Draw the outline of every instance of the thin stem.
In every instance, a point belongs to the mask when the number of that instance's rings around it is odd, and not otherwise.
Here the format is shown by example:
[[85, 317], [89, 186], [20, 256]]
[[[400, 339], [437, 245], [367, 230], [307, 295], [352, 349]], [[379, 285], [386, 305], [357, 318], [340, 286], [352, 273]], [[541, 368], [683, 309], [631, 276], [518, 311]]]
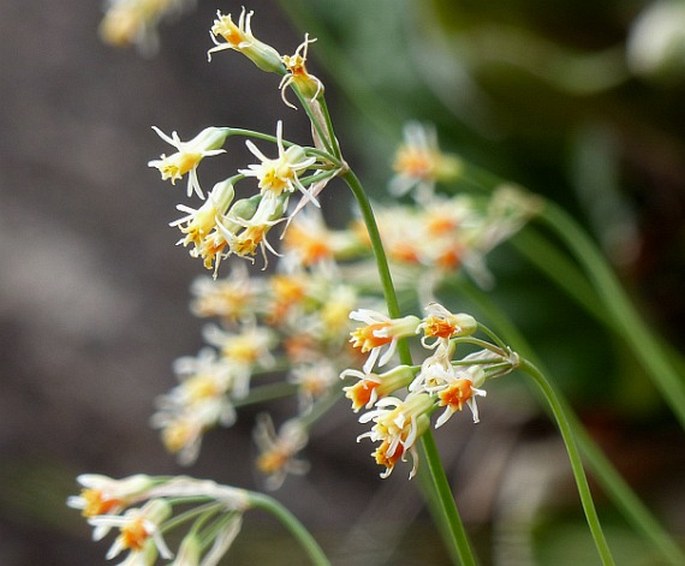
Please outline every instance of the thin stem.
[[613, 565], [614, 561], [602, 530], [597, 514], [570, 423], [563, 406], [558, 397], [554, 388], [537, 367], [525, 359], [521, 359], [519, 368], [532, 378], [542, 392], [550, 407], [557, 423], [567, 451], [585, 515], [603, 565]]
[[[424, 493], [436, 521], [440, 526], [451, 556], [457, 558], [463, 564], [474, 564], [475, 560], [463, 528], [459, 514], [438, 454], [434, 447], [432, 434], [429, 429], [420, 437], [419, 444], [425, 457], [429, 481], [423, 483]], [[359, 180], [352, 171], [348, 170], [342, 177], [351, 189], [358, 203], [366, 227], [377, 264], [378, 271], [390, 318], [399, 318], [401, 313], [384, 248], [370, 202]], [[408, 345], [404, 339], [398, 342], [397, 348], [401, 364], [413, 366]]]
[[300, 544], [305, 551], [313, 564], [319, 566], [329, 566], [330, 562], [312, 535], [292, 513], [275, 499], [264, 494], [253, 492], [249, 492], [249, 499], [252, 507], [264, 510], [271, 514], [279, 520]]
[[[469, 540], [452, 494], [450, 486], [443, 469], [440, 458], [433, 436], [429, 430], [421, 436], [421, 449], [422, 461], [426, 464], [419, 472], [419, 476], [429, 477], [424, 484], [436, 491], [438, 496], [432, 499], [433, 505], [439, 508], [439, 514], [445, 518], [448, 523], [443, 525], [451, 536], [455, 538], [455, 546], [448, 548], [454, 561], [455, 557], [462, 566], [475, 566], [477, 563], [470, 546]], [[422, 475], [423, 469], [427, 471]]]
[[681, 377], [668, 361], [660, 345], [627, 298], [624, 291], [594, 244], [569, 216], [566, 212], [552, 203], [547, 203], [541, 218], [545, 223], [561, 237], [585, 269], [610, 313], [617, 322], [616, 329], [631, 347], [647, 369], [661, 392], [683, 427], [685, 427], [685, 388]]
[[[685, 564], [685, 554], [678, 545], [620, 475], [596, 444], [577, 417], [560, 397], [568, 419], [576, 435], [576, 439], [595, 478], [608, 496], [620, 510], [632, 527], [654, 546], [671, 565], [678, 566]], [[528, 343], [504, 313], [494, 305], [487, 295], [473, 286], [465, 283], [459, 286], [460, 292], [476, 304], [492, 322], [507, 341], [520, 354], [533, 361], [544, 372], [546, 371]]]

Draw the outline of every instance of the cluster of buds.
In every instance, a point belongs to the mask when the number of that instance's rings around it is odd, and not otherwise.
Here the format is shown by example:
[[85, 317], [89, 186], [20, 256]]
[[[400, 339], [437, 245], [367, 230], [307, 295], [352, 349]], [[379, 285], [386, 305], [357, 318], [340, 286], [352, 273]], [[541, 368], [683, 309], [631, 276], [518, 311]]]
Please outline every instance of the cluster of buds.
[[[70, 497], [67, 502], [69, 506], [80, 510], [93, 529], [93, 538], [97, 541], [103, 539], [114, 529], [119, 532], [106, 556], [108, 560], [127, 552], [122, 565], [151, 565], [156, 563], [158, 557], [176, 566], [215, 566], [228, 550], [241, 528], [243, 513], [253, 506], [249, 492], [210, 481], [179, 476], [174, 478], [158, 478], [140, 474], [119, 480], [100, 475], [87, 474], [77, 477], [82, 487], [80, 495]], [[175, 553], [169, 548], [163, 535], [179, 525], [185, 525], [192, 520], [192, 524]]]
[[[365, 324], [352, 331], [350, 340], [355, 348], [369, 355], [362, 371], [350, 368], [341, 373], [341, 379], [354, 378], [357, 382], [344, 388], [345, 394], [352, 401], [352, 410], [370, 409], [359, 417], [360, 423], [373, 423], [370, 430], [360, 435], [357, 440], [368, 438], [379, 444], [372, 454], [376, 462], [385, 468], [380, 477], [388, 478], [398, 461], [405, 461], [409, 453], [413, 463], [409, 476], [414, 477], [418, 466], [416, 442], [430, 427], [432, 413], [441, 408], [445, 408], [434, 424], [438, 429], [466, 405], [471, 409], [474, 423], [480, 421], [475, 397], [487, 395], [482, 387], [487, 380], [505, 375], [519, 366], [519, 356], [502, 344], [493, 344], [473, 336], [480, 326], [472, 316], [462, 313], [452, 313], [438, 303], [431, 303], [426, 309], [426, 316], [422, 319], [412, 315], [395, 320], [374, 311], [353, 311], [349, 317]], [[421, 334], [422, 349], [430, 353], [419, 366], [399, 365], [383, 373], [374, 373], [373, 368], [387, 365], [399, 340], [410, 338]], [[470, 344], [479, 349], [459, 359], [456, 356], [458, 344]], [[403, 398], [399, 396], [402, 391], [407, 391]]]

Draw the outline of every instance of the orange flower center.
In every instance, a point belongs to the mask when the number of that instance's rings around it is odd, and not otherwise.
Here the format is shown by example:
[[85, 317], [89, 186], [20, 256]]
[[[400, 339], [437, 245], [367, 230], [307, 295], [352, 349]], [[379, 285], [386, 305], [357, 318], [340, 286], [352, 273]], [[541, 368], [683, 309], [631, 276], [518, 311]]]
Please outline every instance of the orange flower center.
[[440, 317], [430, 316], [426, 320], [424, 331], [424, 335], [431, 337], [448, 338], [454, 334], [458, 329], [455, 325]]
[[466, 379], [458, 379], [447, 388], [441, 391], [438, 395], [440, 399], [440, 405], [444, 407], [448, 405], [456, 410], [462, 410], [463, 404], [473, 396], [472, 384], [470, 380]]
[[82, 514], [85, 517], [91, 517], [106, 514], [116, 507], [122, 505], [123, 502], [120, 499], [107, 497], [101, 490], [93, 489], [83, 489], [80, 496], [85, 500], [85, 505]]
[[351, 332], [351, 341], [354, 348], [360, 349], [362, 353], [366, 353], [374, 348], [382, 346], [391, 342], [393, 337], [380, 337], [375, 334], [377, 331], [388, 327], [391, 323], [387, 322], [380, 322], [361, 327]]
[[360, 381], [345, 391], [345, 396], [352, 401], [352, 406], [355, 411], [360, 409], [369, 403], [374, 390], [381, 384], [377, 382], [365, 379]]
[[144, 519], [142, 517], [135, 519], [121, 529], [121, 540], [123, 547], [135, 551], [140, 551], [143, 547], [149, 538], [150, 534], [145, 525]]

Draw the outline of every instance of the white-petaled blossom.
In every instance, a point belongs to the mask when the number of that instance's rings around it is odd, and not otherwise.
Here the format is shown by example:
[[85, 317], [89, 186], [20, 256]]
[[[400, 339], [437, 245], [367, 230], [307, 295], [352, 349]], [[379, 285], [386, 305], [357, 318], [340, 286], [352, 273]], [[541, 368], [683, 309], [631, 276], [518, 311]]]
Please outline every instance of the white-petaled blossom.
[[94, 527], [118, 528], [120, 533], [106, 555], [107, 560], [113, 558], [125, 551], [129, 552], [127, 559], [129, 564], [140, 562], [147, 564], [147, 555], [152, 545], [158, 551], [162, 558], [171, 559], [173, 554], [166, 545], [161, 533], [160, 526], [172, 513], [171, 506], [165, 501], [161, 499], [149, 500], [142, 508], [130, 508], [122, 515], [99, 515], [91, 518], [87, 521]]
[[229, 323], [254, 321], [256, 312], [259, 307], [259, 299], [265, 291], [265, 281], [261, 278], [251, 277], [246, 265], [242, 262], [235, 262], [231, 267], [230, 275], [218, 280], [211, 277], [203, 276], [196, 278], [191, 285], [191, 293], [194, 298], [191, 304], [191, 312], [198, 317], [217, 317]]
[[379, 399], [387, 396], [405, 387], [412, 381], [414, 374], [410, 366], [400, 365], [382, 374], [366, 373], [353, 369], [347, 369], [341, 372], [340, 379], [352, 377], [358, 380], [355, 384], [342, 388], [346, 397], [352, 401], [352, 410], [357, 413], [361, 408], [370, 409]]
[[412, 466], [409, 476], [410, 480], [416, 473], [418, 466], [418, 455], [416, 451], [415, 442], [429, 427], [429, 415], [434, 406], [434, 401], [427, 393], [409, 394], [404, 400], [391, 396], [385, 397], [377, 401], [374, 409], [362, 415], [359, 419], [360, 423], [374, 422], [371, 430], [358, 436], [357, 440], [368, 438], [375, 442], [380, 442], [380, 445], [372, 454], [378, 464], [386, 468], [380, 475], [386, 479], [392, 472], [398, 461], [406, 461], [407, 452], [412, 456]]
[[295, 110], [297, 108], [286, 99], [286, 90], [288, 86], [292, 86], [298, 90], [300, 94], [312, 103], [324, 90], [323, 83], [316, 77], [307, 72], [306, 65], [308, 48], [309, 44], [314, 43], [316, 38], [310, 39], [308, 34], [305, 34], [305, 39], [298, 47], [293, 55], [286, 55], [281, 58], [287, 71], [280, 83], [281, 96], [284, 103]]
[[220, 349], [221, 354], [227, 363], [231, 365], [234, 379], [232, 390], [232, 396], [237, 399], [242, 399], [248, 394], [251, 374], [256, 369], [270, 369], [274, 367], [275, 361], [271, 351], [277, 343], [277, 338], [273, 330], [266, 327], [251, 324], [242, 326], [238, 333], [224, 331], [216, 325], [209, 325], [204, 328], [203, 335], [208, 343]]
[[228, 214], [218, 225], [219, 232], [230, 248], [226, 255], [235, 255], [253, 261], [258, 249], [261, 251], [265, 270], [268, 264], [267, 251], [276, 256], [281, 256], [267, 240], [268, 233], [274, 226], [284, 220], [282, 215], [287, 205], [288, 195], [281, 196], [269, 193], [262, 197], [257, 195], [260, 199], [255, 210], [247, 217], [236, 214], [236, 205], [243, 203], [238, 200]]
[[297, 386], [298, 392], [299, 410], [300, 414], [305, 414], [311, 411], [314, 401], [323, 396], [330, 391], [333, 385], [337, 383], [338, 379], [338, 371], [336, 366], [332, 360], [325, 359], [321, 359], [309, 364], [303, 364], [292, 368], [287, 378], [288, 382]]
[[179, 462], [184, 465], [191, 464], [197, 458], [203, 434], [209, 429], [217, 425], [230, 426], [236, 421], [236, 412], [230, 397], [237, 382], [242, 386], [244, 379], [236, 379], [235, 367], [225, 359], [217, 357], [216, 352], [210, 348], [205, 348], [195, 357], [189, 356], [177, 359], [174, 365], [174, 370], [181, 383], [166, 394], [159, 396], [156, 403], [159, 410], [150, 418], [153, 427], [161, 429], [163, 443], [169, 452], [178, 455]]
[[284, 193], [292, 193], [298, 190], [316, 206], [321, 206], [299, 179], [299, 174], [305, 171], [316, 162], [316, 158], [307, 156], [304, 149], [297, 145], [291, 145], [286, 149], [283, 143], [282, 134], [282, 121], [278, 120], [276, 134], [276, 140], [278, 155], [275, 159], [268, 158], [261, 152], [251, 140], [247, 140], [246, 144], [250, 152], [260, 160], [260, 164], [250, 164], [247, 169], [239, 170], [244, 176], [256, 178], [262, 193], [270, 192], [278, 196]]
[[329, 228], [326, 224], [320, 210], [309, 207], [292, 219], [283, 237], [283, 262], [292, 269], [309, 267], [317, 264], [326, 263], [330, 269], [332, 263], [337, 259], [343, 259], [359, 250], [359, 244], [358, 239], [352, 232], [345, 230], [336, 231]]
[[462, 170], [462, 161], [456, 156], [443, 153], [439, 147], [436, 133], [434, 127], [415, 122], [409, 122], [404, 129], [404, 142], [397, 150], [393, 167], [396, 174], [390, 182], [389, 189], [392, 194], [400, 196], [415, 188], [414, 198], [420, 203], [426, 202], [432, 198], [436, 181], [455, 180]]
[[435, 428], [439, 428], [456, 412], [462, 410], [465, 403], [472, 412], [474, 424], [479, 422], [479, 415], [475, 397], [480, 396], [485, 397], [487, 392], [479, 388], [486, 380], [486, 373], [481, 365], [474, 364], [462, 367], [450, 366], [449, 370], [441, 372], [441, 375], [433, 374], [431, 379], [426, 381], [425, 391], [438, 397], [440, 406], [444, 406], [445, 410], [436, 421]]
[[227, 130], [222, 128], [210, 127], [203, 130], [195, 137], [188, 141], [182, 142], [176, 130], [169, 136], [153, 125], [153, 130], [165, 141], [178, 150], [169, 156], [162, 154], [160, 159], [148, 161], [148, 166], [156, 168], [160, 171], [163, 180], [170, 179], [173, 184], [184, 175], [188, 175], [187, 193], [189, 197], [195, 192], [200, 198], [204, 198], [197, 174], [197, 169], [202, 159], [226, 152], [221, 148], [227, 136]]
[[[268, 72], [282, 73], [283, 67], [280, 54], [272, 47], [256, 39], [251, 31], [251, 19], [254, 11], [247, 12], [243, 6], [236, 26], [230, 14], [224, 14], [217, 10], [217, 16], [210, 31], [210, 37], [215, 46], [207, 51], [208, 60], [211, 61], [211, 54], [230, 49], [240, 52], [251, 60], [261, 69]], [[220, 37], [223, 41], [218, 41], [215, 37]]]
[[[100, 515], [118, 514], [127, 506], [145, 494], [154, 484], [149, 476], [140, 474], [117, 480], [104, 475], [94, 474], [82, 474], [77, 477], [77, 481], [84, 487], [78, 496], [70, 496], [67, 501], [68, 506], [82, 511], [83, 516], [88, 518]], [[94, 540], [100, 540], [108, 533], [109, 527], [104, 526], [95, 528], [93, 535]]]
[[234, 190], [231, 180], [225, 180], [214, 185], [206, 200], [198, 210], [179, 203], [176, 208], [185, 215], [170, 223], [170, 227], [178, 227], [184, 236], [176, 243], [185, 247], [192, 243], [193, 247], [190, 251], [191, 257], [202, 257], [206, 269], [214, 269], [215, 278], [221, 259], [225, 256], [224, 247], [228, 243], [224, 240], [216, 240], [218, 230], [217, 225], [221, 222], [223, 217], [228, 210], [234, 196]]
[[[388, 363], [394, 354], [399, 339], [415, 335], [420, 319], [412, 314], [399, 319], [392, 319], [382, 313], [369, 309], [359, 309], [350, 313], [350, 319], [366, 324], [351, 332], [351, 342], [353, 347], [359, 349], [361, 353], [371, 352], [363, 367], [364, 373], [370, 373], [377, 361], [380, 368]], [[380, 354], [385, 348], [385, 353]]]
[[[439, 303], [433, 302], [428, 305], [425, 309], [427, 315], [418, 326], [417, 330], [422, 330], [424, 335], [421, 341], [423, 346], [430, 349], [434, 349], [441, 344], [445, 346], [450, 339], [460, 336], [467, 336], [472, 334], [478, 329], [478, 323], [472, 316], [464, 313], [452, 313]], [[431, 344], [426, 340], [436, 338]]]
[[307, 431], [298, 419], [291, 419], [282, 424], [277, 434], [269, 414], [260, 414], [258, 419], [253, 436], [260, 453], [256, 463], [258, 470], [266, 476], [266, 488], [273, 490], [279, 489], [288, 474], [302, 475], [308, 471], [309, 467], [308, 463], [295, 457], [306, 445], [308, 441]]

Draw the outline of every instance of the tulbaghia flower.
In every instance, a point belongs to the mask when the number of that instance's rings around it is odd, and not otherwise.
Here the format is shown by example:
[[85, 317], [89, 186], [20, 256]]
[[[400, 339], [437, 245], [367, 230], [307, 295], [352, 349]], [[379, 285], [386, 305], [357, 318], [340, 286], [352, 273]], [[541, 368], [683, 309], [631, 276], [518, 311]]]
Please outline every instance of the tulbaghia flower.
[[435, 426], [437, 428], [443, 425], [457, 411], [461, 411], [466, 403], [472, 412], [474, 424], [479, 422], [479, 415], [475, 397], [479, 396], [486, 397], [486, 391], [478, 388], [485, 380], [486, 373], [482, 367], [474, 365], [460, 370], [456, 370], [447, 375], [444, 384], [433, 389], [439, 399], [439, 405], [446, 407], [444, 411], [437, 420]]
[[267, 240], [268, 233], [275, 225], [283, 221], [283, 213], [287, 205], [288, 195], [281, 196], [270, 193], [264, 196], [255, 195], [260, 199], [255, 209], [243, 215], [244, 208], [253, 206], [252, 198], [245, 201], [237, 201], [229, 211], [228, 215], [218, 224], [218, 229], [230, 248], [227, 255], [233, 255], [251, 260], [260, 249], [264, 262], [264, 269], [268, 266], [267, 250], [276, 256], [280, 255]]
[[[256, 39], [252, 33], [251, 26], [252, 11], [247, 12], [243, 6], [237, 25], [233, 22], [231, 14], [225, 15], [219, 10], [210, 32], [210, 37], [215, 46], [206, 52], [210, 62], [212, 53], [230, 49], [240, 52], [254, 62], [261, 69], [268, 72], [284, 73], [284, 69], [280, 54], [272, 47]], [[219, 42], [215, 37], [223, 38], [224, 42]]]
[[[428, 315], [417, 327], [424, 332], [422, 343], [425, 347], [432, 349], [436, 348], [441, 342], [444, 345], [452, 338], [460, 336], [467, 336], [472, 334], [478, 329], [478, 323], [472, 316], [462, 313], [454, 314], [438, 303], [435, 302], [428, 305], [425, 309]], [[436, 339], [431, 345], [426, 341], [430, 338]]]
[[237, 261], [231, 268], [230, 276], [217, 280], [210, 277], [197, 277], [191, 285], [191, 292], [194, 297], [190, 307], [193, 314], [199, 317], [218, 317], [228, 322], [254, 320], [255, 314], [259, 306], [259, 298], [263, 295], [265, 288], [264, 281], [259, 278], [251, 278], [245, 264]]
[[346, 369], [340, 374], [340, 378], [354, 377], [359, 380], [353, 385], [344, 387], [345, 396], [352, 401], [352, 410], [357, 413], [361, 408], [370, 409], [379, 399], [387, 396], [407, 386], [413, 379], [413, 370], [408, 366], [400, 365], [382, 374], [366, 373], [353, 369]]
[[254, 431], [254, 439], [260, 452], [256, 465], [259, 471], [267, 476], [266, 485], [269, 489], [275, 490], [281, 486], [288, 474], [303, 475], [309, 470], [308, 462], [294, 458], [306, 445], [308, 441], [308, 436], [306, 430], [298, 419], [292, 419], [282, 424], [277, 435], [272, 420], [266, 413], [258, 416], [257, 424]]
[[461, 160], [456, 156], [443, 153], [439, 148], [435, 129], [416, 122], [409, 122], [404, 129], [404, 144], [398, 148], [393, 166], [396, 174], [391, 181], [389, 188], [391, 193], [400, 196], [405, 194], [411, 190], [416, 189], [415, 197], [418, 202], [425, 202], [433, 196], [434, 186], [437, 181], [449, 181], [457, 178], [461, 171], [462, 165]]
[[203, 335], [206, 341], [220, 349], [222, 355], [232, 368], [234, 380], [232, 388], [232, 394], [237, 400], [245, 397], [249, 391], [249, 382], [253, 369], [270, 369], [276, 364], [271, 351], [277, 342], [275, 333], [271, 329], [251, 324], [242, 327], [239, 333], [228, 332], [215, 325], [209, 325], [204, 328]]
[[[68, 506], [77, 509], [81, 509], [83, 516], [89, 518], [101, 515], [118, 514], [127, 506], [142, 496], [154, 485], [154, 481], [147, 475], [140, 474], [117, 480], [103, 475], [93, 474], [81, 474], [76, 479], [83, 487], [79, 496], [70, 496], [67, 501]], [[100, 541], [110, 529], [106, 526], [95, 527], [93, 538]]]
[[278, 153], [278, 157], [271, 159], [266, 157], [251, 140], [247, 140], [246, 144], [251, 153], [260, 160], [259, 164], [248, 165], [248, 169], [238, 170], [247, 177], [254, 177], [258, 179], [258, 185], [263, 193], [270, 192], [278, 196], [284, 193], [291, 193], [298, 190], [316, 206], [320, 206], [316, 200], [300, 182], [298, 175], [316, 162], [316, 157], [307, 157], [303, 148], [297, 145], [291, 145], [286, 149], [283, 144], [282, 133], [282, 121], [278, 120], [276, 133]]
[[285, 95], [286, 90], [288, 86], [294, 86], [302, 96], [313, 102], [324, 90], [323, 83], [316, 77], [307, 72], [306, 65], [307, 53], [309, 44], [314, 43], [317, 39], [310, 39], [307, 33], [305, 39], [298, 47], [292, 56], [286, 55], [281, 58], [287, 71], [282, 80], [279, 87], [283, 101], [286, 105], [292, 108], [296, 108], [293, 104], [288, 101]]
[[226, 180], [216, 184], [210, 192], [207, 199], [199, 209], [194, 209], [182, 204], [177, 205], [177, 209], [186, 215], [170, 223], [171, 227], [178, 227], [184, 236], [176, 243], [185, 247], [190, 244], [194, 246], [190, 252], [191, 256], [203, 258], [205, 266], [209, 269], [214, 268], [214, 277], [216, 275], [220, 261], [223, 256], [223, 249], [228, 243], [223, 239], [223, 245], [219, 246], [216, 237], [218, 231], [217, 226], [227, 211], [234, 197], [234, 189], [230, 180]]
[[288, 228], [283, 237], [283, 244], [284, 262], [293, 267], [308, 267], [322, 263], [332, 263], [335, 259], [343, 258], [354, 253], [360, 247], [357, 238], [352, 232], [346, 230], [336, 231], [329, 229], [318, 209], [309, 208], [305, 210], [291, 221]]
[[162, 499], [155, 499], [147, 502], [142, 508], [130, 508], [122, 515], [101, 515], [90, 518], [88, 522], [96, 528], [100, 527], [119, 528], [121, 532], [106, 555], [107, 559], [114, 558], [124, 551], [129, 551], [128, 562], [132, 564], [139, 560], [147, 565], [146, 557], [152, 543], [161, 556], [166, 559], [172, 558], [173, 554], [167, 546], [162, 537], [160, 526], [171, 514], [172, 510], [170, 505]]
[[338, 371], [335, 365], [329, 360], [319, 360], [311, 364], [305, 364], [292, 368], [288, 376], [288, 381], [298, 387], [298, 392], [299, 408], [300, 414], [305, 414], [311, 411], [314, 401], [329, 392], [338, 379]]
[[230, 426], [235, 422], [236, 418], [235, 408], [229, 398], [225, 395], [205, 397], [188, 405], [180, 405], [168, 396], [161, 396], [158, 400], [159, 411], [153, 415], [151, 419], [152, 426], [161, 429], [162, 440], [165, 447], [169, 452], [176, 455], [180, 464], [185, 465], [190, 465], [197, 459], [203, 436], [207, 430], [221, 424], [225, 426]]
[[429, 416], [434, 406], [434, 402], [427, 393], [411, 394], [404, 400], [390, 396], [377, 400], [376, 408], [362, 415], [359, 419], [360, 423], [374, 422], [372, 430], [359, 436], [357, 440], [368, 437], [374, 442], [381, 442], [380, 446], [372, 454], [378, 464], [384, 466], [385, 470], [380, 474], [382, 478], [387, 478], [392, 472], [398, 461], [406, 461], [407, 452], [411, 455], [413, 464], [409, 475], [410, 479], [415, 475], [418, 467], [418, 455], [416, 451], [415, 442], [429, 427]]
[[[350, 313], [349, 318], [366, 324], [352, 331], [350, 341], [353, 347], [359, 349], [361, 353], [371, 352], [363, 367], [364, 373], [370, 373], [377, 361], [380, 368], [393, 357], [399, 339], [415, 335], [420, 319], [412, 315], [397, 319], [391, 319], [379, 312], [368, 309], [359, 309]], [[383, 348], [385, 352], [381, 355]]]
[[184, 175], [188, 174], [188, 184], [187, 193], [189, 197], [195, 192], [200, 198], [204, 198], [197, 174], [197, 168], [203, 158], [217, 155], [226, 152], [221, 148], [227, 136], [227, 131], [221, 128], [211, 127], [204, 129], [194, 138], [186, 142], [181, 141], [176, 131], [169, 136], [165, 134], [158, 128], [153, 126], [153, 130], [165, 141], [178, 150], [169, 156], [162, 154], [160, 159], [148, 161], [148, 166], [157, 168], [160, 172], [163, 180], [170, 179], [173, 184]]

